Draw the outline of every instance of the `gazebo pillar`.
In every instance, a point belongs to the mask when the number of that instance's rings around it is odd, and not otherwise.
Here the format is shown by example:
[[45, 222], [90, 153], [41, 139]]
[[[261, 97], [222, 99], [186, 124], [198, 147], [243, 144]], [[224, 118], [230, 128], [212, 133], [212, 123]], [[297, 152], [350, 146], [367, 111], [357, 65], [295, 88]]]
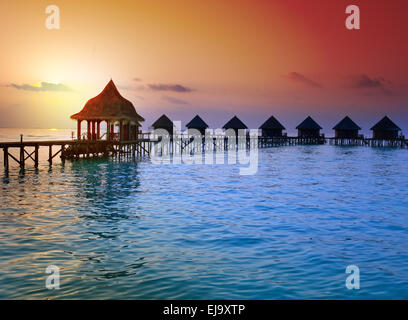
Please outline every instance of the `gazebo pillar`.
[[120, 121], [120, 141], [123, 141], [124, 137], [124, 128], [123, 121]]
[[126, 140], [131, 140], [129, 139], [130, 137], [129, 138], [130, 129], [129, 131], [130, 127], [130, 122], [129, 122], [125, 124], [124, 127], [124, 135], [123, 139]]
[[109, 141], [110, 139], [110, 124], [108, 120], [106, 120], [106, 140]]
[[91, 140], [95, 140], [95, 120], [92, 120], [92, 127], [91, 132], [92, 132], [91, 136]]
[[97, 129], [96, 140], [99, 140], [100, 138], [100, 125], [101, 121], [99, 120], [97, 120]]
[[111, 140], [114, 140], [115, 130], [114, 123], [113, 121], [110, 125], [111, 127], [111, 131], [110, 129], [111, 133]]
[[89, 120], [87, 120], [87, 139], [90, 140], [91, 140], [91, 121]]
[[81, 138], [81, 122], [82, 122], [81, 120], [77, 120], [77, 139], [80, 140]]
[[137, 125], [134, 125], [132, 128], [133, 140], [137, 140], [137, 129], [138, 129]]

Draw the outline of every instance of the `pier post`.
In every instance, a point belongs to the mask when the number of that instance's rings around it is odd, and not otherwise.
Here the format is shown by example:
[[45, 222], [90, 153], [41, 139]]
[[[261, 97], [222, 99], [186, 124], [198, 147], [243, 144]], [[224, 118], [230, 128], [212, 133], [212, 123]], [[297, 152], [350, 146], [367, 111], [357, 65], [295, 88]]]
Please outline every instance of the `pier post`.
[[65, 152], [65, 147], [63, 144], [61, 147], [61, 157], [60, 155], [62, 163], [65, 163], [65, 157], [66, 159]]
[[20, 168], [23, 169], [24, 169], [25, 165], [25, 159], [24, 148], [23, 143], [20, 148]]
[[52, 164], [52, 145], [49, 145], [49, 157], [48, 161], [51, 166]]
[[38, 168], [39, 160], [39, 147], [37, 144], [35, 147], [35, 151], [34, 164], [35, 168]]
[[5, 146], [3, 150], [4, 152], [4, 166], [7, 171], [9, 168], [8, 150], [7, 146], [6, 148]]

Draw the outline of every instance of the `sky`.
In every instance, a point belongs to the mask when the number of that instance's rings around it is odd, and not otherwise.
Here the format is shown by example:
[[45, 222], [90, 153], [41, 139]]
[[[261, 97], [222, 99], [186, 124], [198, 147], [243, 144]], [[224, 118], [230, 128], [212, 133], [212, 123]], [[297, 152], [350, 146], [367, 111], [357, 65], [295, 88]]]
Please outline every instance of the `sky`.
[[[212, 128], [221, 128], [232, 116], [236, 115], [251, 128], [257, 128], [271, 115], [275, 115], [290, 132], [309, 114], [324, 128], [323, 132], [330, 133], [333, 126], [346, 115], [350, 115], [366, 132], [384, 115], [389, 116], [408, 134], [408, 58], [408, 2], [404, 0], [307, 0], [205, 0], [161, 0], [103, 1], [75, 0], [47, 1], [16, 0], [0, 2], [0, 34], [2, 41], [0, 56], [0, 127], [27, 128], [75, 128], [75, 122], [68, 117], [82, 109], [87, 100], [97, 95], [112, 78], [122, 95], [133, 103], [138, 113], [145, 117], [144, 129], [148, 128], [163, 112], [173, 120], [180, 120], [184, 125], [198, 113]], [[351, 4], [358, 5], [361, 19], [359, 30], [348, 30], [345, 25], [346, 7]], [[47, 30], [45, 23], [47, 16], [45, 9], [51, 3], [60, 8], [60, 30]]]

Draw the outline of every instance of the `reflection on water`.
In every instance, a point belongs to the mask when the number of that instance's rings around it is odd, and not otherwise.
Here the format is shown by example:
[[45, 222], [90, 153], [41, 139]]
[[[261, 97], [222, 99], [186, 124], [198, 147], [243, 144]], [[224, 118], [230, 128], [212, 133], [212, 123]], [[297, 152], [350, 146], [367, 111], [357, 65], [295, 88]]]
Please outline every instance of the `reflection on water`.
[[[260, 150], [259, 170], [255, 176], [239, 176], [239, 167], [224, 165], [153, 165], [149, 161], [133, 162], [116, 162], [108, 159], [70, 162], [49, 167], [45, 165], [38, 169], [10, 170], [8, 177], [2, 170], [0, 186], [0, 298], [85, 298], [195, 299], [356, 298], [408, 298], [408, 248], [408, 220], [405, 213], [408, 203], [408, 151], [396, 149], [348, 148], [328, 146], [294, 146]], [[349, 291], [344, 286], [346, 265], [358, 264], [362, 277], [360, 291]], [[45, 289], [45, 268], [53, 263], [61, 268], [61, 290]]]

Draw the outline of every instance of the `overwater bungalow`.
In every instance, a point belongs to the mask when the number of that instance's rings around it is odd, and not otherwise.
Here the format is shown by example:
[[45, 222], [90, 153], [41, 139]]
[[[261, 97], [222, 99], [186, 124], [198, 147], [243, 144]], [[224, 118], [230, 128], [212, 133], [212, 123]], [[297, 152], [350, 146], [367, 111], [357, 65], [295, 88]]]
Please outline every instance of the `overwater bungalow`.
[[171, 137], [173, 135], [174, 125], [172, 121], [164, 114], [158, 118], [152, 125], [152, 128], [155, 129], [163, 129], [167, 130]]
[[226, 123], [223, 127], [224, 130], [233, 129], [234, 129], [235, 132], [238, 138], [238, 130], [241, 129], [248, 129], [246, 125], [236, 116], [233, 117], [233, 118]]
[[371, 129], [373, 132], [373, 138], [376, 139], [394, 139], [398, 138], [398, 132], [402, 130], [391, 120], [391, 119], [386, 116], [384, 116], [378, 123], [374, 125]]
[[[141, 124], [145, 119], [137, 113], [132, 103], [126, 99], [122, 97], [111, 79], [101, 93], [88, 101], [80, 112], [71, 116], [71, 119], [77, 120], [77, 139], [98, 140], [102, 138], [100, 128], [101, 122], [106, 122], [107, 131], [106, 132], [106, 140], [112, 140], [116, 139], [122, 141], [135, 140], [140, 130]], [[81, 137], [81, 125], [82, 121], [87, 121], [87, 133], [85, 137]], [[115, 123], [119, 128], [119, 132], [115, 134]]]
[[274, 116], [272, 116], [262, 124], [259, 129], [263, 130], [262, 131], [262, 136], [265, 137], [282, 137], [282, 131], [286, 129], [285, 128]]
[[198, 115], [197, 115], [185, 126], [189, 129], [196, 129], [204, 136], [205, 134], [205, 130], [209, 127], [203, 119]]
[[309, 138], [318, 138], [320, 135], [320, 130], [323, 128], [309, 116], [295, 128], [298, 130], [298, 137]]
[[361, 131], [361, 127], [356, 124], [349, 116], [347, 116], [341, 120], [337, 125], [333, 127], [333, 130], [335, 130], [335, 138], [347, 138], [351, 139], [354, 138], [358, 138], [359, 132], [360, 129]]

